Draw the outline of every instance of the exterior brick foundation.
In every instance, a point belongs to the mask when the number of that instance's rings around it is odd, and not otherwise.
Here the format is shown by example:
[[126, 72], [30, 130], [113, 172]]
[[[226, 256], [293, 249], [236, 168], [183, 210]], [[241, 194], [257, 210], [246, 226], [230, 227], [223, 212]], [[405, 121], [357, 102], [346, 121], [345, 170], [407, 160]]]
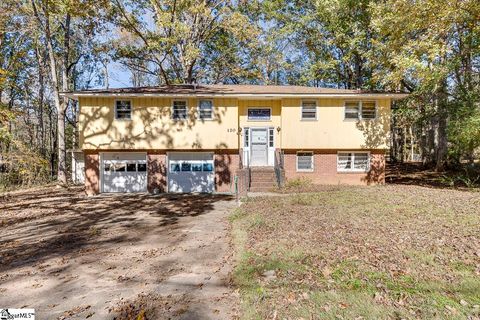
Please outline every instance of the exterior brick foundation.
[[85, 153], [85, 193], [90, 196], [98, 194], [100, 191], [100, 186], [99, 163], [99, 153]]
[[165, 153], [152, 153], [148, 152], [147, 155], [147, 188], [148, 192], [153, 193], [157, 192], [162, 193], [167, 192], [167, 161]]
[[314, 170], [311, 172], [297, 172], [296, 167], [296, 150], [287, 150], [284, 155], [284, 161], [285, 175], [286, 179], [306, 178], [317, 184], [345, 184], [360, 185], [383, 184], [385, 181], [385, 154], [383, 150], [369, 150], [371, 159], [370, 166], [370, 171], [366, 173], [337, 172], [337, 150], [314, 150]]
[[239, 167], [240, 161], [238, 152], [234, 151], [232, 152], [219, 150], [215, 152], [214, 158], [215, 174], [215, 180], [216, 192], [234, 192], [234, 177]]

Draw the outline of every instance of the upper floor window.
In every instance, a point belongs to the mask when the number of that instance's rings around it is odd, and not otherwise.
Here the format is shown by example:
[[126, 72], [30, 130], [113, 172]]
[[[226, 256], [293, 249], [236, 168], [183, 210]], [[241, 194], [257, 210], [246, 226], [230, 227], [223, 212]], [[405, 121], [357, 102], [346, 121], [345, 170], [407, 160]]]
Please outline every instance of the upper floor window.
[[269, 108], [249, 108], [248, 111], [248, 120], [264, 121], [268, 121], [271, 120], [271, 109]]
[[183, 120], [187, 119], [187, 102], [182, 100], [175, 100], [173, 103], [172, 114], [172, 118], [175, 120]]
[[356, 120], [369, 119], [376, 119], [376, 103], [372, 101], [346, 101], [345, 104], [345, 119], [352, 119]]
[[209, 120], [213, 119], [213, 102], [210, 100], [199, 100], [198, 109], [199, 114], [199, 118], [205, 120]]
[[298, 152], [296, 158], [296, 166], [297, 171], [313, 171], [314, 167], [313, 166], [313, 152]]
[[131, 114], [132, 110], [131, 105], [131, 101], [127, 100], [117, 100], [115, 103], [115, 119], [122, 120], [130, 120], [131, 118]]
[[337, 171], [344, 172], [352, 171], [361, 172], [365, 172], [369, 170], [370, 166], [370, 158], [368, 152], [342, 152], [337, 154]]
[[302, 120], [316, 120], [317, 118], [317, 106], [315, 101], [303, 101], [302, 104], [302, 108], [301, 112]]

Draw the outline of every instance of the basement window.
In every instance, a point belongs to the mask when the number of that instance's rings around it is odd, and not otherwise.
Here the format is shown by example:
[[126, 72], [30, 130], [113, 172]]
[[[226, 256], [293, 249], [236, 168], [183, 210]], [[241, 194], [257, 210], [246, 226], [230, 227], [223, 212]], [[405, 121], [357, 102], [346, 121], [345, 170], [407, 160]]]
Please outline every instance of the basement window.
[[313, 159], [313, 152], [298, 152], [296, 156], [296, 167], [297, 171], [302, 172], [311, 172], [314, 170]]
[[127, 100], [119, 100], [115, 101], [115, 119], [118, 120], [131, 120], [131, 114], [132, 110], [131, 105], [131, 101]]
[[337, 172], [367, 172], [370, 167], [370, 156], [368, 152], [339, 152], [337, 155]]

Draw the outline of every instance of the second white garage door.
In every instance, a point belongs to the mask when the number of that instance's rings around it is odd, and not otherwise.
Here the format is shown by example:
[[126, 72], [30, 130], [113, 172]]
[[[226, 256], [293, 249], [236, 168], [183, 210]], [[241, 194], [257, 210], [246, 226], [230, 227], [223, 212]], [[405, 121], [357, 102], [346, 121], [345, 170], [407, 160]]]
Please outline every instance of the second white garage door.
[[185, 193], [196, 192], [210, 193], [215, 191], [215, 177], [214, 168], [213, 153], [200, 152], [196, 153], [175, 152], [175, 153], [168, 153], [168, 188], [169, 192]]

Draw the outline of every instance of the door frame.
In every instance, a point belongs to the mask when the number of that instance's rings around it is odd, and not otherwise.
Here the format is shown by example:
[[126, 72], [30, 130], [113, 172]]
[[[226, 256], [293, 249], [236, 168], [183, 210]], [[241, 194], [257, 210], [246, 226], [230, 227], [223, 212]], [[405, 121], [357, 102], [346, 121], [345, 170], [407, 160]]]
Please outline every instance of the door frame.
[[[273, 162], [275, 149], [275, 130], [273, 136], [273, 147], [270, 147], [270, 130], [273, 129], [274, 131], [274, 127], [266, 126], [246, 126], [241, 129], [244, 133], [244, 137], [242, 142], [243, 150], [243, 156], [248, 158], [248, 166], [257, 166], [261, 167], [268, 166], [274, 166]], [[261, 129], [265, 130], [267, 140], [266, 144], [267, 150], [267, 157], [265, 165], [251, 165], [252, 143], [252, 129]], [[245, 147], [245, 133], [248, 129], [248, 145], [249, 146]]]

